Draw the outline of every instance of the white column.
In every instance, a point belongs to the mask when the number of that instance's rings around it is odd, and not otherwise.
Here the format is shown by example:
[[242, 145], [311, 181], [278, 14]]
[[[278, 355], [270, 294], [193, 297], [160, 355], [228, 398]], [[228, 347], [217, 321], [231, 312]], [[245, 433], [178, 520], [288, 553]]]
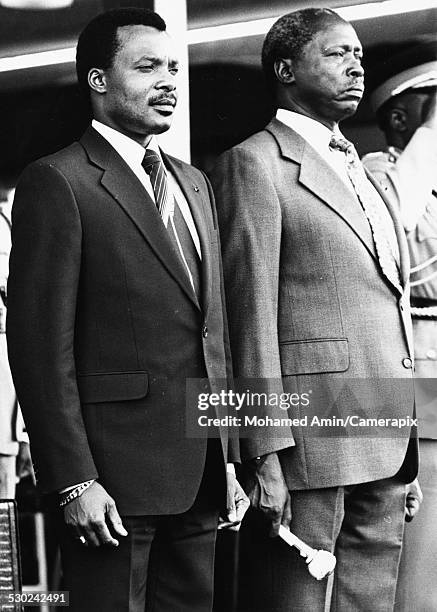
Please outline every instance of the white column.
[[178, 85], [179, 99], [172, 126], [169, 131], [159, 136], [159, 142], [164, 151], [185, 161], [190, 162], [190, 133], [189, 100], [188, 56], [187, 33], [187, 13], [186, 0], [154, 0], [154, 9], [166, 22], [168, 32], [176, 44], [181, 67], [178, 77]]

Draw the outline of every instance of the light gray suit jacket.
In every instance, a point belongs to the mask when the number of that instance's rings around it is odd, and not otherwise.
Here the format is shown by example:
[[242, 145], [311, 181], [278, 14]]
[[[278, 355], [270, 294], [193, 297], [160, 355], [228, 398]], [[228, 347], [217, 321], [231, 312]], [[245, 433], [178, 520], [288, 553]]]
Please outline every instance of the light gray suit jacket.
[[[274, 118], [265, 129], [222, 155], [212, 175], [221, 230], [230, 334], [235, 376], [263, 378], [266, 391], [309, 393], [310, 405], [293, 407], [289, 412], [290, 417], [309, 420], [293, 428], [294, 446], [289, 429], [258, 428], [258, 433], [242, 442], [243, 459], [278, 450], [289, 489], [316, 488], [352, 484], [380, 479], [394, 475], [401, 467], [405, 481], [412, 479], [417, 472], [417, 444], [410, 437], [410, 428], [335, 426], [335, 418], [405, 418], [414, 416], [411, 326], [408, 302], [408, 251], [403, 230], [390, 203], [386, 202], [393, 219], [399, 243], [401, 286], [394, 286], [381, 270], [369, 223], [357, 199], [334, 171], [301, 136]], [[315, 417], [331, 419], [332, 427], [309, 426]]]

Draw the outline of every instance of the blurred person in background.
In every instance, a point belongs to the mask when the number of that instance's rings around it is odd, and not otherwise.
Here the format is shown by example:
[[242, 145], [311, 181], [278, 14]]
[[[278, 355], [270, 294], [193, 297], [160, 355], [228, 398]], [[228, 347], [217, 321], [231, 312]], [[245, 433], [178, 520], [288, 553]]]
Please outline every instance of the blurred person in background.
[[363, 159], [364, 164], [378, 180], [389, 198], [397, 204], [406, 233], [411, 259], [411, 300], [413, 323], [415, 362], [415, 376], [420, 379], [415, 381], [417, 414], [419, 418], [420, 458], [419, 479], [424, 497], [420, 512], [414, 522], [406, 526], [399, 576], [395, 610], [401, 612], [437, 610], [437, 368], [437, 42], [433, 40], [416, 44], [379, 65], [373, 81], [371, 99], [379, 126], [385, 135], [387, 146], [385, 150], [366, 155]]
[[14, 191], [9, 186], [6, 181], [0, 181], [0, 499], [13, 499], [15, 495], [16, 483], [22, 477], [30, 473], [31, 466], [28, 439], [16, 395], [9, 366], [6, 337], [7, 284], [9, 269], [9, 258], [11, 246], [11, 209]]

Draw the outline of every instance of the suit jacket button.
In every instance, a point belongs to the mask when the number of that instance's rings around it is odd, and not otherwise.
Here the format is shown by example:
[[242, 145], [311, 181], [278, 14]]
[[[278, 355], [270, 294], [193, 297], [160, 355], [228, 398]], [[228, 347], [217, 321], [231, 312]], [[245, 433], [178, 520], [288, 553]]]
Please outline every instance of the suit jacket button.
[[429, 349], [426, 353], [426, 358], [432, 360], [437, 360], [437, 351], [434, 349]]
[[411, 369], [412, 367], [412, 360], [409, 358], [404, 358], [402, 361], [402, 365], [407, 369]]
[[208, 329], [206, 325], [204, 325], [202, 329], [202, 334], [204, 338], [207, 338], [208, 334]]

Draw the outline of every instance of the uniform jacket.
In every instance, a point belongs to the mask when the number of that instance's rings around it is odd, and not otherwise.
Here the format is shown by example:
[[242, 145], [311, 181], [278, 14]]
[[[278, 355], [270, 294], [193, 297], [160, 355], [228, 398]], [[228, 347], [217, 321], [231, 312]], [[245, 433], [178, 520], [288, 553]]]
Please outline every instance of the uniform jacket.
[[[363, 163], [378, 181], [387, 197], [403, 215], [411, 263], [410, 285], [412, 302], [419, 298], [420, 303], [436, 303], [437, 297], [437, 183], [435, 175], [435, 163], [437, 155], [434, 131], [423, 127], [416, 131], [404, 151], [391, 147], [384, 151], [367, 154], [363, 159]], [[437, 357], [437, 333], [436, 306], [423, 308], [415, 306], [412, 310], [415, 360], [415, 379], [416, 405], [419, 422], [418, 435], [422, 438], [437, 439], [437, 406], [436, 399]]]

